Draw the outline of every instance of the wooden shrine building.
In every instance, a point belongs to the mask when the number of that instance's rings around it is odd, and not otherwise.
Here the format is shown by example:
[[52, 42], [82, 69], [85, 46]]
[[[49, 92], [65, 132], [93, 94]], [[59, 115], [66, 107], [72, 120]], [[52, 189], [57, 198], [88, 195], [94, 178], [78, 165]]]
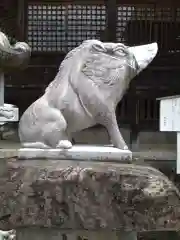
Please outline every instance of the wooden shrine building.
[[159, 131], [159, 103], [155, 98], [176, 94], [180, 94], [180, 1], [132, 0], [125, 1], [113, 0], [108, 0], [104, 1], [98, 0], [83, 0], [76, 1], [64, 0], [1, 0], [0, 5], [0, 22], [1, 30], [5, 32], [12, 41], [17, 40], [22, 40], [28, 42], [32, 48], [32, 56], [28, 69], [6, 76], [6, 102], [16, 104], [22, 111], [38, 97], [42, 94], [48, 83], [53, 80], [59, 65], [66, 53], [86, 39], [96, 38], [105, 41], [122, 42], [129, 45], [138, 45], [157, 41], [159, 45], [159, 52], [157, 57], [149, 67], [133, 80], [130, 88], [117, 110], [118, 121], [121, 128], [130, 128], [130, 142], [136, 142], [138, 133], [142, 131]]

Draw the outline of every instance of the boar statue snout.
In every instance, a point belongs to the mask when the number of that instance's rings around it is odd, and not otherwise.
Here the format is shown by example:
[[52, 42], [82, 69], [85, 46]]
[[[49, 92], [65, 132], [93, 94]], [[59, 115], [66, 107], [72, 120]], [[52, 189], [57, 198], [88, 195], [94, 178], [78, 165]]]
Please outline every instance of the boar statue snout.
[[138, 64], [139, 68], [138, 73], [140, 72], [148, 66], [155, 57], [158, 51], [158, 47], [157, 43], [150, 43], [152, 44], [140, 45], [142, 46], [129, 47], [129, 51], [133, 54]]

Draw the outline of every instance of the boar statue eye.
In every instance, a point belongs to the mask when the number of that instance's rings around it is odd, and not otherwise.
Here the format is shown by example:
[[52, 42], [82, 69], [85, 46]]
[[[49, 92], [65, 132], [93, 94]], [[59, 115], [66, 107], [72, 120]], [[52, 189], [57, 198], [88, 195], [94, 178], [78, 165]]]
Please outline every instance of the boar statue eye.
[[123, 46], [117, 46], [114, 50], [115, 54], [119, 56], [126, 56], [128, 52], [127, 51]]
[[100, 52], [106, 52], [106, 49], [104, 48], [105, 47], [99, 44], [95, 44], [91, 46], [93, 47], [92, 48], [97, 51]]

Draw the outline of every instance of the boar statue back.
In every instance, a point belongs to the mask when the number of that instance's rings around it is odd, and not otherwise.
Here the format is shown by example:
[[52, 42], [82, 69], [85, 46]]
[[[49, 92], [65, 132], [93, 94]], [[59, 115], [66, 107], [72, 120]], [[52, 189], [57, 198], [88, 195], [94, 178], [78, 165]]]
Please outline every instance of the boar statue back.
[[116, 147], [122, 149], [128, 149], [126, 144], [119, 130], [116, 118], [115, 111], [117, 105], [121, 100], [127, 90], [131, 80], [153, 60], [157, 53], [158, 48], [156, 43], [132, 47], [129, 47], [121, 43], [115, 43], [103, 42], [96, 40], [86, 40], [79, 46], [69, 52], [61, 64], [58, 72], [55, 78], [47, 87], [43, 96], [38, 99], [25, 111], [20, 120], [19, 125], [19, 135], [22, 146], [30, 148], [69, 148], [72, 146], [71, 141], [71, 134], [93, 126], [97, 124], [103, 125], [107, 130], [112, 144]]

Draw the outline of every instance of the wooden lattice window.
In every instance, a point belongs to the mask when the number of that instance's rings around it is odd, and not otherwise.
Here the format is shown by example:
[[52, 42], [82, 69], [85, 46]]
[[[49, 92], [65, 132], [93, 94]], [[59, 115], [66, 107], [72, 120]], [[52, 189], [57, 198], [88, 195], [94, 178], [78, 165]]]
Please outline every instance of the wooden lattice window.
[[66, 52], [70, 50], [80, 44], [83, 40], [95, 38], [100, 40], [101, 34], [105, 29], [106, 23], [106, 10], [104, 5], [97, 5], [93, 4], [89, 5], [75, 4], [70, 4], [66, 5], [54, 3], [46, 4], [44, 3], [28, 4], [28, 42], [31, 46], [34, 51], [61, 51]]
[[139, 121], [147, 121], [158, 120], [159, 118], [159, 103], [156, 99], [152, 99], [146, 98], [144, 99], [139, 99], [138, 104], [139, 108], [138, 106], [139, 112]]
[[53, 4], [55, 5], [41, 4], [29, 4], [28, 9], [28, 42], [31, 46], [33, 51], [61, 51], [65, 50], [65, 45], [66, 37], [65, 39], [66, 14], [66, 10], [65, 6]]
[[117, 26], [116, 37], [118, 42], [125, 42], [124, 33], [125, 33], [127, 24], [129, 20], [131, 20], [134, 9], [134, 6], [122, 5], [120, 6], [118, 6], [117, 13]]
[[106, 22], [106, 15], [105, 6], [103, 5], [75, 5], [73, 4], [68, 6], [68, 22], [67, 26], [68, 32], [67, 34], [68, 50], [80, 44], [83, 40], [88, 39], [99, 39], [100, 37], [101, 31], [105, 30]]

